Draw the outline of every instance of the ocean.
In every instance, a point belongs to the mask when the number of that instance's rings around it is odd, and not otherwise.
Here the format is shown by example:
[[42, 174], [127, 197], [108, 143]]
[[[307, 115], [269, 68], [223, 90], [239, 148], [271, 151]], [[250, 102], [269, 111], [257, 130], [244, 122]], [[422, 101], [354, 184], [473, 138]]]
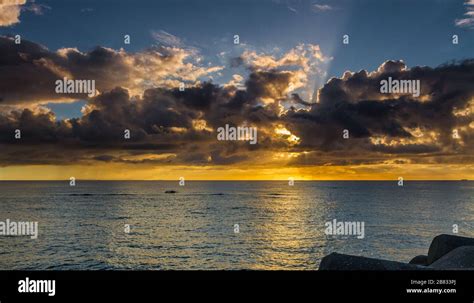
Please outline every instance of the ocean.
[[[453, 223], [458, 225], [458, 235], [474, 237], [474, 181], [406, 181], [403, 187], [397, 186], [397, 181], [344, 181], [336, 182], [296, 181], [294, 187], [283, 181], [187, 181], [184, 187], [173, 181], [77, 181], [76, 187], [70, 187], [68, 181], [56, 181], [0, 182], [0, 221], [38, 221], [38, 239], [25, 236], [0, 236], [0, 270], [20, 269], [25, 270], [212, 270], [216, 269], [289, 270], [314, 270], [318, 268], [321, 258], [330, 253], [335, 252], [407, 262], [414, 256], [426, 253], [433, 237], [442, 233], [453, 233]], [[364, 222], [365, 234], [363, 240], [351, 235], [326, 235], [325, 223], [334, 220]]]

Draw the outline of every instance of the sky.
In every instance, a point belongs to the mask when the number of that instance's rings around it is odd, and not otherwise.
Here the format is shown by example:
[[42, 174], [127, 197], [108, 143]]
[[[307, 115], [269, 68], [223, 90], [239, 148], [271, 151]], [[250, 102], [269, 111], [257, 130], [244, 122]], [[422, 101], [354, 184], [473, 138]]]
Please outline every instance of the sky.
[[[473, 147], [474, 73], [474, 0], [325, 1], [313, 0], [214, 0], [142, 1], [121, 0], [85, 1], [10, 0], [0, 3], [0, 179], [67, 179], [71, 176], [84, 179], [177, 179], [182, 176], [191, 179], [273, 179], [338, 180], [397, 179], [402, 176], [408, 179], [470, 179], [474, 177]], [[257, 127], [259, 139], [255, 147], [246, 142], [221, 142], [216, 140], [216, 130], [226, 124]], [[380, 94], [379, 82], [388, 78], [421, 80], [421, 95]], [[55, 81], [64, 78], [95, 80], [97, 94], [93, 97], [78, 93], [62, 94], [55, 93]], [[131, 139], [123, 140], [124, 129], [131, 130]], [[21, 139], [14, 138], [15, 130], [21, 130]], [[15, 44], [15, 35], [21, 35], [21, 44]], [[349, 139], [341, 137], [344, 130], [349, 130]], [[130, 43], [124, 43], [124, 35], [130, 35]], [[349, 43], [343, 43], [343, 35], [348, 35]], [[453, 35], [457, 35], [458, 43], [453, 44]], [[184, 92], [178, 89], [182, 82], [185, 86]]]

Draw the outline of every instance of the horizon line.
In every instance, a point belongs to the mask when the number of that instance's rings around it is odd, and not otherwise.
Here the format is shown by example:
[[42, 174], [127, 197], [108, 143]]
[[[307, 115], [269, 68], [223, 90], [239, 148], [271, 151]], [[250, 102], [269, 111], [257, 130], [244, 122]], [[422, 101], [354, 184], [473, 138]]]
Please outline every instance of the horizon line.
[[[252, 180], [244, 179], [202, 179], [204, 180], [196, 179], [185, 179], [184, 182], [283, 182], [283, 181], [288, 183], [289, 179], [250, 179]], [[398, 179], [362, 179], [358, 180], [350, 179], [319, 179], [315, 180], [303, 179], [293, 179], [294, 182], [339, 182], [337, 181], [346, 182], [398, 182]], [[100, 182], [123, 182], [127, 181], [146, 182], [179, 182], [179, 179], [80, 179], [76, 178], [75, 181]], [[3, 180], [0, 180], [0, 182], [45, 182], [62, 181], [69, 182], [71, 179], [33, 179], [29, 180], [25, 179], [7, 179]], [[474, 181], [470, 179], [404, 179], [403, 182], [424, 181], [438, 181], [442, 182], [447, 181]]]

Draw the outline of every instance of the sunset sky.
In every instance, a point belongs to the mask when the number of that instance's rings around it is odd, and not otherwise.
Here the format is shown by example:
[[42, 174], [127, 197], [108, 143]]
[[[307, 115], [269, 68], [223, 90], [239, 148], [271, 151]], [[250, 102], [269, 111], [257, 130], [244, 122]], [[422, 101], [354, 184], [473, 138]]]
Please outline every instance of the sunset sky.
[[[43, 180], [68, 179], [175, 180], [181, 177], [191, 180], [359, 180], [436, 179], [474, 179], [474, 0], [367, 1], [269, 0], [87, 1], [0, 0], [0, 180]], [[227, 125], [257, 127], [258, 144], [216, 140], [216, 129]], [[421, 96], [409, 94], [380, 94], [380, 81], [388, 78], [421, 80]], [[95, 81], [97, 95], [55, 93], [55, 81], [64, 78]], [[131, 139], [124, 139], [124, 130], [130, 130]], [[15, 44], [15, 35], [21, 35], [21, 44]], [[130, 35], [130, 44], [124, 44], [124, 35]], [[459, 35], [459, 44], [453, 44], [453, 35]], [[343, 44], [343, 37], [348, 34], [350, 44]], [[15, 138], [15, 130], [21, 130], [21, 139]], [[343, 138], [343, 130], [349, 130], [349, 139]], [[178, 88], [182, 82], [185, 86], [184, 92]]]

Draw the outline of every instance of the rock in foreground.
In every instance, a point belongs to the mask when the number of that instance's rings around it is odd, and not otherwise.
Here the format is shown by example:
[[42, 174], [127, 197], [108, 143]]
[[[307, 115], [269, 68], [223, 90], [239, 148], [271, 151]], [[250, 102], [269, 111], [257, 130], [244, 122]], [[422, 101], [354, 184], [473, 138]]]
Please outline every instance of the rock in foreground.
[[332, 253], [324, 257], [321, 261], [319, 269], [322, 270], [413, 270], [474, 270], [474, 238], [470, 238], [443, 234], [434, 238], [429, 248], [428, 255], [420, 255], [413, 258], [408, 264], [400, 262], [342, 254], [336, 253]]
[[418, 270], [423, 268], [420, 266], [393, 261], [371, 258], [334, 253], [331, 254], [323, 258], [320, 264], [319, 270]]
[[443, 234], [435, 237], [432, 242], [429, 248], [428, 255], [428, 264], [431, 264], [445, 255], [451, 251], [459, 247], [464, 246], [474, 246], [474, 238], [463, 237], [451, 235]]
[[421, 265], [425, 266], [428, 265], [428, 257], [425, 255], [420, 255], [415, 257], [408, 263], [411, 264], [417, 265]]
[[463, 270], [467, 269], [474, 270], [474, 246], [461, 246], [451, 251], [445, 255], [440, 258], [429, 266], [429, 268], [436, 269], [456, 270], [457, 269]]

